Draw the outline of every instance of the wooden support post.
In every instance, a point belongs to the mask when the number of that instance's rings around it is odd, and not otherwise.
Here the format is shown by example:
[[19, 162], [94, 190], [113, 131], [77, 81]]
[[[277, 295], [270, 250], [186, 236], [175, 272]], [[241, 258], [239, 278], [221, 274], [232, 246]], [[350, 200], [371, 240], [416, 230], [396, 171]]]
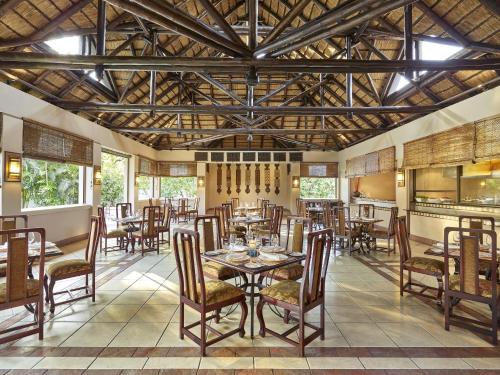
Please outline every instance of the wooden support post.
[[[346, 107], [352, 107], [352, 73], [350, 72], [346, 74]], [[346, 36], [345, 39], [346, 59], [351, 61], [352, 57], [352, 41], [351, 36]], [[347, 115], [349, 119], [352, 119], [354, 113], [350, 112], [349, 111]]]
[[[97, 22], [97, 41], [96, 54], [100, 56], [105, 56], [106, 52], [106, 43], [105, 45], [106, 37], [106, 2], [103, 0], [98, 0], [98, 4], [97, 9], [98, 7]], [[99, 81], [103, 79], [104, 75], [104, 69], [103, 65], [97, 65], [95, 70], [96, 76]]]
[[[404, 7], [404, 38], [405, 60], [413, 60], [413, 45], [412, 32], [413, 28], [412, 11], [413, 8], [412, 4], [409, 4]], [[408, 80], [413, 80], [414, 76], [413, 72], [409, 70], [405, 72], [405, 75]]]
[[[157, 79], [157, 75], [156, 71], [152, 70], [151, 72], [150, 81], [150, 105], [155, 105], [156, 103], [156, 95]], [[151, 33], [152, 51], [152, 55], [155, 56], [157, 55], [157, 51], [158, 41], [156, 33]], [[150, 113], [151, 117], [155, 117], [155, 112], [153, 109]]]

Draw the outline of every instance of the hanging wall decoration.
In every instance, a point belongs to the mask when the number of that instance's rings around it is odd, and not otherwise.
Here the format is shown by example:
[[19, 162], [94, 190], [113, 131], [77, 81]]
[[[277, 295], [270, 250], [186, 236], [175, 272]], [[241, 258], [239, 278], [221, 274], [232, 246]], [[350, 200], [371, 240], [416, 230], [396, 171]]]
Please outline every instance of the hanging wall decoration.
[[219, 193], [220, 194], [222, 190], [222, 164], [217, 164], [217, 193]]
[[280, 168], [279, 164], [275, 164], [275, 174], [274, 179], [275, 189], [275, 193], [277, 196], [280, 192]]
[[260, 193], [260, 164], [255, 164], [255, 191], [256, 193]]
[[250, 164], [246, 164], [245, 177], [245, 184], [246, 186], [245, 193], [249, 194], [250, 192], [251, 177]]
[[227, 167], [226, 172], [226, 178], [227, 190], [227, 194], [230, 195], [231, 193], [231, 164], [227, 164], [226, 167]]
[[241, 187], [240, 189], [241, 183], [241, 173], [240, 164], [237, 164], [236, 167], [236, 192], [238, 195], [241, 191]]
[[270, 167], [269, 169], [270, 165], [269, 164], [265, 164], [264, 176], [265, 184], [265, 189], [266, 193], [269, 193], [271, 191], [270, 186], [271, 186]]

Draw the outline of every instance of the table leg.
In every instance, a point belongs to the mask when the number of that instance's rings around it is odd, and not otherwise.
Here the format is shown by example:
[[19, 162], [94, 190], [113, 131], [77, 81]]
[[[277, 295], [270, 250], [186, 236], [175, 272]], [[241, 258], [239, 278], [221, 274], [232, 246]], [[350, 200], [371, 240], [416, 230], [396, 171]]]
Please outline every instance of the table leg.
[[251, 307], [250, 316], [251, 325], [250, 330], [250, 336], [252, 340], [254, 337], [254, 301], [255, 293], [254, 295], [255, 280], [255, 276], [252, 272], [251, 276], [250, 291], [250, 309]]

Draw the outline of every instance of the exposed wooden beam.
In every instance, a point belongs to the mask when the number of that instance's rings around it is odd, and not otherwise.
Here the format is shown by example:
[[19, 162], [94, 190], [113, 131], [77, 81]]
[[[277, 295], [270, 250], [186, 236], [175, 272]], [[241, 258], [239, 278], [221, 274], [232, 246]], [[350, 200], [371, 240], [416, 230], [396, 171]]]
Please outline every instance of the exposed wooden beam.
[[184, 128], [166, 128], [138, 127], [134, 128], [120, 127], [114, 127], [112, 130], [129, 133], [142, 133], [146, 134], [150, 133], [159, 134], [193, 134], [197, 135], [201, 134], [210, 135], [222, 135], [227, 134], [231, 136], [238, 135], [245, 135], [249, 134], [256, 135], [266, 135], [270, 136], [277, 135], [312, 135], [337, 134], [366, 133], [381, 133], [383, 130], [371, 128], [351, 129], [334, 129], [330, 128], [320, 129], [292, 129], [286, 128], [282, 129], [274, 128], [263, 128], [251, 130], [243, 128]]
[[202, 5], [213, 20], [224, 32], [227, 37], [235, 43], [240, 45], [244, 47], [244, 44], [239, 36], [229, 24], [221, 13], [215, 7], [210, 0], [198, 0]]
[[287, 27], [289, 27], [292, 21], [300, 14], [301, 14], [304, 9], [312, 0], [300, 0], [298, 4], [295, 4], [293, 8], [286, 14], [272, 30], [263, 41], [264, 45], [269, 43], [274, 40], [285, 31]]
[[249, 48], [253, 53], [257, 47], [258, 29], [258, 14], [259, 0], [247, 0], [249, 29], [248, 42]]
[[[346, 107], [352, 107], [352, 73], [350, 72], [346, 74], [346, 82], [345, 89], [346, 99], [345, 104], [346, 102]], [[345, 39], [346, 59], [348, 60], [352, 60], [352, 44], [351, 46], [352, 41], [351, 36], [346, 36]], [[352, 113], [348, 113], [347, 115], [351, 120], [352, 116]]]
[[500, 2], [499, 4], [498, 0], [479, 0], [481, 4], [489, 10], [494, 15], [500, 18]]
[[0, 17], [5, 15], [8, 11], [14, 8], [24, 0], [6, 0], [1, 4], [0, 5]]
[[[97, 39], [96, 54], [100, 56], [106, 56], [106, 2], [103, 0], [98, 0], [97, 9], [98, 7], [97, 22]], [[102, 80], [104, 76], [104, 70], [102, 65], [97, 65], [95, 70], [96, 76], [98, 80]]]
[[[413, 50], [414, 48], [412, 36], [413, 32], [413, 20], [412, 16], [413, 12], [413, 4], [409, 4], [404, 7], [404, 51], [405, 60], [413, 60]], [[410, 71], [406, 71], [405, 75], [408, 80], [412, 80], [414, 76], [414, 72]]]

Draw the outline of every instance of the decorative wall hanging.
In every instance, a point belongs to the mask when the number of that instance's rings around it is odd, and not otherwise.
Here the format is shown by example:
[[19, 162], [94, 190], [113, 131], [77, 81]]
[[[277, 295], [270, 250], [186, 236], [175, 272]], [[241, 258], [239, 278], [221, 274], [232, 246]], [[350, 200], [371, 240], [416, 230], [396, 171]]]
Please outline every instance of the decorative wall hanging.
[[260, 164], [255, 164], [255, 191], [256, 193], [260, 193]]
[[250, 164], [246, 164], [245, 177], [245, 183], [246, 187], [245, 191], [248, 195], [250, 193], [251, 175], [250, 166], [251, 166]]
[[226, 191], [229, 196], [231, 193], [231, 164], [226, 164], [226, 179], [227, 189]]
[[220, 194], [222, 190], [222, 164], [217, 164], [217, 193], [219, 193]]
[[275, 164], [275, 174], [274, 178], [275, 188], [275, 193], [277, 196], [280, 192], [280, 168], [279, 164]]
[[240, 164], [237, 164], [236, 167], [236, 192], [238, 195], [241, 191], [240, 187], [241, 185], [241, 175]]
[[270, 188], [271, 184], [270, 177], [270, 173], [269, 164], [265, 164], [264, 176], [265, 184], [265, 189], [266, 193], [268, 193], [272, 190]]

